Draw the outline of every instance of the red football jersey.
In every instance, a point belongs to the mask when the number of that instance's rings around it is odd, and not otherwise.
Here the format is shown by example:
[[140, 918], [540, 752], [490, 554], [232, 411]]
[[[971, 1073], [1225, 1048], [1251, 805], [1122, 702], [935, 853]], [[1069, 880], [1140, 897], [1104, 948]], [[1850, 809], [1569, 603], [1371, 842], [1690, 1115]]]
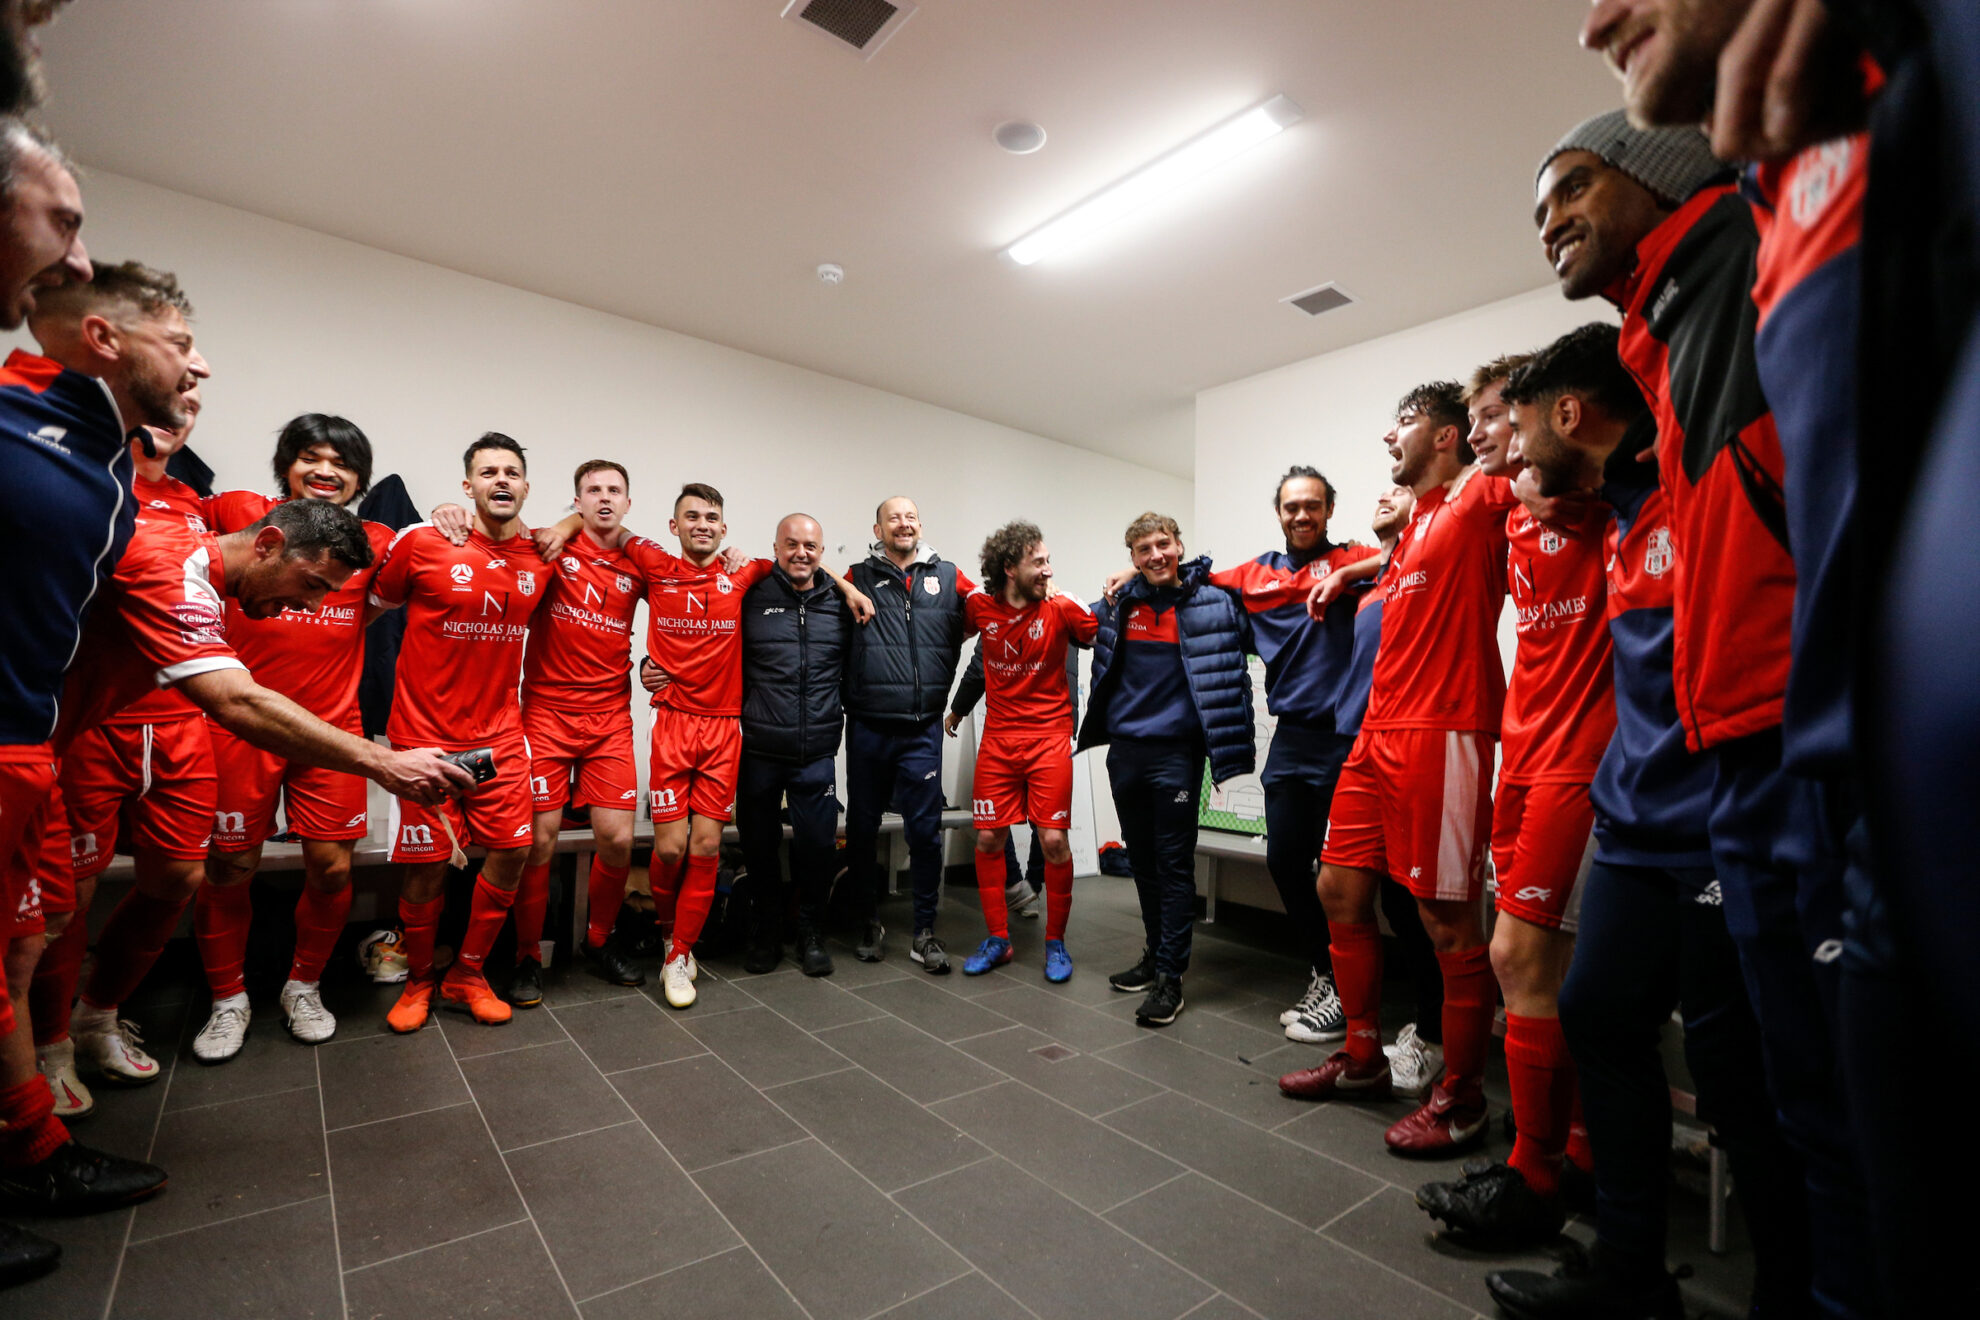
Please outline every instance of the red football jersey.
[[[357, 694], [363, 666], [365, 623], [369, 588], [396, 535], [390, 527], [370, 521], [363, 524], [373, 550], [373, 565], [353, 573], [342, 589], [326, 597], [317, 613], [286, 611], [272, 619], [251, 619], [229, 600], [226, 625], [228, 640], [260, 685], [283, 694], [327, 722], [356, 733], [360, 728]], [[218, 533], [241, 531], [261, 518], [280, 501], [251, 491], [222, 492], [206, 501], [207, 518]]]
[[771, 571], [774, 560], [754, 559], [732, 576], [718, 562], [702, 569], [645, 538], [631, 537], [624, 547], [625, 556], [645, 575], [649, 613], [648, 654], [672, 679], [652, 700], [652, 704], [704, 716], [739, 716], [742, 702], [741, 635], [739, 625], [743, 594]]
[[[155, 482], [134, 474], [132, 488], [139, 527], [161, 523], [180, 526], [197, 535], [210, 531], [202, 498], [192, 487], [170, 476]], [[150, 692], [102, 722], [112, 724], [137, 724], [158, 722], [197, 715], [199, 710], [188, 700], [169, 686]]]
[[[245, 667], [224, 639], [224, 572], [218, 544], [210, 533], [196, 533], [176, 517], [141, 523], [116, 569], [106, 594], [92, 607], [77, 663], [67, 676], [64, 702], [55, 742], [59, 752], [79, 734], [119, 713], [147, 694], [202, 672]], [[198, 711], [181, 697], [187, 710]]]
[[630, 674], [630, 630], [636, 608], [646, 592], [645, 572], [620, 550], [602, 547], [582, 530], [569, 541], [550, 574], [547, 603], [534, 618], [524, 663], [523, 696], [524, 702], [583, 712], [617, 707], [624, 714]]
[[1015, 610], [1000, 597], [979, 589], [965, 598], [966, 633], [983, 633], [986, 714], [984, 740], [1000, 735], [1032, 737], [1072, 733], [1072, 706], [1066, 671], [1066, 651], [1072, 638], [1089, 644], [1097, 634], [1098, 622], [1080, 600], [1064, 592]]
[[370, 597], [381, 605], [407, 607], [406, 628], [396, 672], [396, 690], [387, 732], [395, 746], [471, 745], [520, 731], [518, 687], [530, 620], [545, 598], [548, 570], [527, 530], [498, 543], [474, 531], [460, 548], [429, 524], [417, 524], [399, 533], [373, 580]]
[[1503, 716], [1501, 783], [1590, 783], [1612, 738], [1616, 724], [1611, 641], [1606, 609], [1606, 535], [1613, 520], [1604, 505], [1562, 532], [1544, 526], [1521, 505], [1507, 516], [1509, 588], [1515, 608], [1518, 643]]
[[1441, 486], [1418, 498], [1411, 521], [1402, 532], [1380, 588], [1384, 594], [1383, 621], [1365, 729], [1436, 729], [1499, 734], [1505, 685], [1496, 627], [1506, 592], [1506, 514], [1516, 502], [1509, 480], [1471, 471], [1453, 491]]

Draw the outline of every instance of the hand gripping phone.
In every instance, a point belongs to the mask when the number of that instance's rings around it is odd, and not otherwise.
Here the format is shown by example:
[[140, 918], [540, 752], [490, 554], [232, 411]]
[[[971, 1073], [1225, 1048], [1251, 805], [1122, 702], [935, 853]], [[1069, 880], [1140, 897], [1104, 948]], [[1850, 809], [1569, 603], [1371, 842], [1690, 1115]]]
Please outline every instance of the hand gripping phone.
[[444, 755], [441, 759], [451, 762], [467, 770], [477, 785], [485, 783], [496, 777], [497, 769], [492, 747], [485, 747]]

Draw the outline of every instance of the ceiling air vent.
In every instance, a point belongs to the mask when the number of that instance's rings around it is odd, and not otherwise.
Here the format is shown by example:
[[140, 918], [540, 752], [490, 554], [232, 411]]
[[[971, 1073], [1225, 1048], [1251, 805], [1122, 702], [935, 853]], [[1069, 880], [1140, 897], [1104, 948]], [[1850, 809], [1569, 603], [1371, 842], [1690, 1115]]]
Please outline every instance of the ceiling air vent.
[[887, 0], [790, 0], [782, 14], [833, 39], [837, 43], [870, 58], [916, 11], [913, 3], [891, 3]]
[[1355, 303], [1356, 299], [1330, 282], [1281, 300], [1312, 317]]

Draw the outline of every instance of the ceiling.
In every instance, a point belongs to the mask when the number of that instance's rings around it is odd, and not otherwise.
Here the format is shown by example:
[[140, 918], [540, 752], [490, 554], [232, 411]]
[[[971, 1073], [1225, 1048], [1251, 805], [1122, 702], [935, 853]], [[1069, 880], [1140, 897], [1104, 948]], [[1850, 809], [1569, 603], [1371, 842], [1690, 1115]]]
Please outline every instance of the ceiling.
[[[43, 38], [55, 96], [48, 119], [72, 154], [92, 166], [435, 264], [842, 377], [1179, 474], [1193, 471], [1193, 394], [1202, 389], [1544, 285], [1528, 215], [1537, 156], [1571, 124], [1618, 101], [1601, 63], [1574, 45], [1585, 0], [928, 0], [870, 61], [781, 16], [780, 0], [96, 0], [74, 6]], [[1019, 269], [996, 254], [1017, 237], [1174, 144], [1281, 91], [1304, 107], [1304, 121], [1224, 168], [1210, 187], [1140, 213], [1077, 256]], [[1050, 135], [1044, 150], [1019, 158], [994, 146], [990, 131], [1007, 118], [1035, 119]], [[1337, 280], [1359, 304], [1312, 320], [1277, 300]], [[821, 261], [846, 269], [838, 288], [814, 277]]]

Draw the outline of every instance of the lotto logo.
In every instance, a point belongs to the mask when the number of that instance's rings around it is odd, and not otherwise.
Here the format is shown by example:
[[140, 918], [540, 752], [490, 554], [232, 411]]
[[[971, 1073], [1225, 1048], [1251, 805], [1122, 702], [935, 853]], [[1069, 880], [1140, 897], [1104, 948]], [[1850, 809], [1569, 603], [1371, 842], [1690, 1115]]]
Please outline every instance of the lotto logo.
[[457, 563], [452, 565], [449, 571], [451, 579], [458, 584], [464, 585], [470, 582], [473, 576], [473, 566], [465, 563]]
[[517, 828], [511, 837], [518, 838], [528, 837], [531, 833], [531, 824], [525, 823]]
[[427, 825], [404, 825], [400, 832], [400, 845], [406, 847], [433, 847], [432, 827]]
[[621, 796], [621, 800], [630, 801], [636, 799], [637, 794], [635, 790], [627, 790], [622, 792]]
[[975, 816], [982, 817], [991, 817], [997, 814], [994, 799], [982, 798], [972, 799], [972, 811]]
[[1069, 818], [1069, 812], [1065, 811], [1058, 811], [1053, 813], [1051, 818], [1055, 821], [1063, 820]]
[[1552, 889], [1535, 886], [1524, 886], [1514, 894], [1515, 899], [1525, 902], [1544, 902], [1550, 900], [1552, 893]]
[[367, 823], [367, 812], [360, 812], [349, 820], [346, 824], [346, 828], [357, 828], [363, 826]]
[[215, 811], [215, 832], [224, 835], [238, 835], [244, 833], [244, 812]]
[[1410, 879], [1421, 879], [1422, 873], [1422, 869], [1419, 865], [1410, 869]]
[[1190, 794], [1189, 790], [1181, 790], [1176, 793], [1174, 800], [1175, 803], [1182, 804], [1187, 803], [1190, 799]]
[[924, 774], [924, 780], [932, 780], [938, 778], [940, 770], [930, 770]]

